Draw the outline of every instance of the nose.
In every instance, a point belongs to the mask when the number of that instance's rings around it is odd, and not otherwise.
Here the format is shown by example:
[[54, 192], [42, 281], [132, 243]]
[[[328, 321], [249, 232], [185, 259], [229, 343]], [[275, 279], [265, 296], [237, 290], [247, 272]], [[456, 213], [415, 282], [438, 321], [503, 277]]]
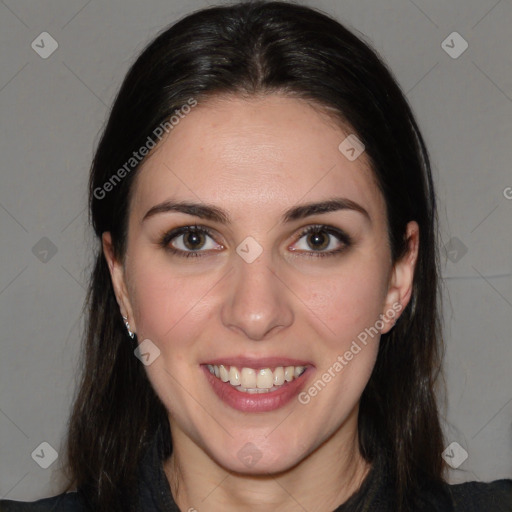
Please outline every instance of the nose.
[[292, 325], [294, 318], [291, 299], [291, 292], [276, 275], [269, 265], [268, 258], [261, 257], [252, 263], [247, 263], [240, 258], [235, 263], [235, 268], [230, 274], [229, 281], [226, 285], [229, 292], [222, 306], [221, 317], [224, 326], [233, 330], [240, 332], [246, 337], [254, 341], [265, 340], [283, 329]]

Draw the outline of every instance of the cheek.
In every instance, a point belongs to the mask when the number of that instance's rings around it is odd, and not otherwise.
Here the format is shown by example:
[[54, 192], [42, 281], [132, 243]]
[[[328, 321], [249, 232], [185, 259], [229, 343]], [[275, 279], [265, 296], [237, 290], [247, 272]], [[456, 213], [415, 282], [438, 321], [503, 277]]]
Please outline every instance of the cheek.
[[339, 425], [339, 421], [347, 416], [356, 406], [370, 378], [377, 357], [380, 341], [379, 316], [382, 312], [383, 291], [384, 287], [377, 272], [370, 272], [368, 265], [365, 272], [359, 272], [354, 264], [351, 272], [342, 272], [330, 278], [318, 279], [310, 283], [305, 302], [311, 312], [309, 318], [320, 338], [315, 355], [318, 362], [314, 378], [300, 398], [302, 403], [324, 421], [323, 428], [332, 433]]
[[373, 326], [381, 314], [386, 292], [387, 291], [382, 270], [376, 262], [372, 264], [356, 263], [344, 266], [341, 270], [309, 280], [301, 285], [301, 292], [305, 304], [314, 317], [323, 324], [328, 337], [334, 339], [334, 343], [345, 344], [367, 328]]
[[211, 292], [216, 280], [213, 276], [180, 276], [170, 272], [168, 267], [164, 268], [153, 265], [147, 265], [142, 268], [134, 269], [134, 275], [138, 277], [133, 280], [131, 293], [139, 340], [149, 338], [163, 350], [176, 349], [190, 345], [204, 327], [204, 319], [209, 315], [211, 308], [212, 296]]

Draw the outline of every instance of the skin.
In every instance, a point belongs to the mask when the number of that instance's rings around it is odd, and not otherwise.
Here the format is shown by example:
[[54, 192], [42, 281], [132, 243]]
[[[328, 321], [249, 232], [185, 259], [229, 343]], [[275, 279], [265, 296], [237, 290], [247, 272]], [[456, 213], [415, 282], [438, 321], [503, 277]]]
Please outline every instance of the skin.
[[[388, 242], [385, 202], [376, 185], [364, 153], [352, 163], [337, 149], [349, 133], [314, 105], [298, 99], [275, 94], [252, 98], [218, 97], [194, 108], [144, 162], [134, 184], [134, 193], [130, 207], [127, 250], [124, 262], [114, 259], [110, 234], [104, 232], [103, 245], [120, 309], [140, 341], [150, 339], [162, 353], [146, 370], [152, 385], [169, 412], [174, 453], [163, 465], [175, 500], [182, 510], [237, 511], [292, 511], [301, 506], [312, 512], [331, 512], [357, 490], [370, 468], [359, 454], [357, 424], [360, 397], [370, 377], [377, 355], [380, 335], [375, 336], [306, 406], [294, 400], [278, 410], [262, 413], [242, 413], [224, 404], [213, 392], [199, 365], [215, 358], [233, 356], [286, 356], [310, 361], [313, 366], [306, 385], [306, 390], [344, 354], [358, 334], [371, 326], [395, 304], [404, 308], [410, 299], [419, 238], [418, 225], [412, 221], [407, 225], [408, 253], [393, 266]], [[161, 235], [173, 228], [196, 224], [210, 227], [215, 235], [206, 238], [202, 257], [184, 258], [165, 251], [159, 244]], [[308, 243], [308, 236], [299, 239], [302, 228], [317, 224], [337, 227], [352, 237], [353, 243], [340, 254], [322, 257]], [[178, 212], [165, 212], [141, 220], [150, 208], [167, 199], [205, 203], [224, 209], [232, 219], [226, 225]], [[326, 200], [335, 196], [351, 199], [367, 210], [370, 220], [357, 211], [346, 209], [282, 223], [282, 212], [297, 205]], [[255, 261], [249, 264], [236, 253], [236, 248], [249, 235], [264, 249]], [[249, 468], [236, 453], [250, 441], [262, 458]], [[335, 237], [327, 235], [329, 250], [344, 246]], [[392, 320], [387, 314], [381, 334], [391, 329], [399, 314]], [[183, 250], [183, 236], [171, 242]]]

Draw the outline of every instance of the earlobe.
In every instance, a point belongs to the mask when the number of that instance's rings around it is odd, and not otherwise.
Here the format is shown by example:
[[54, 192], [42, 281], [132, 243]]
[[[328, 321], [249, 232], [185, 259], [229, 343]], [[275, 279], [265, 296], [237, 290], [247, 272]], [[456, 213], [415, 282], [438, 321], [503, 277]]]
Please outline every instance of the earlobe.
[[[385, 325], [380, 333], [386, 333], [392, 328], [411, 299], [413, 289], [414, 275], [419, 252], [419, 227], [416, 221], [410, 221], [406, 228], [407, 252], [400, 260], [396, 262], [392, 271], [385, 304], [384, 317]], [[395, 314], [386, 314], [392, 310]]]
[[134, 317], [128, 295], [125, 279], [124, 267], [115, 257], [111, 234], [110, 232], [104, 232], [102, 235], [102, 241], [103, 253], [108, 265], [111, 278], [117, 302], [120, 308], [120, 313], [123, 318], [131, 327], [131, 331], [135, 332], [136, 330]]

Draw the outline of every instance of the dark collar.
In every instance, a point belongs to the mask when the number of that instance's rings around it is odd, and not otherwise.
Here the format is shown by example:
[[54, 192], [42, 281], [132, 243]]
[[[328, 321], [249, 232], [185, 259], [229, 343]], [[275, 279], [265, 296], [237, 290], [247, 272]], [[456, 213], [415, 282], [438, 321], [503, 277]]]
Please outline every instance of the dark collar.
[[[170, 435], [163, 431], [160, 425], [139, 467], [139, 497], [138, 512], [181, 512], [173, 499], [167, 478], [163, 468], [163, 463], [169, 451]], [[348, 500], [332, 512], [391, 512], [395, 510], [393, 482], [385, 459], [381, 454], [376, 459], [361, 486]], [[453, 512], [453, 505], [445, 487], [425, 485], [423, 489], [418, 494], [418, 502], [414, 510]]]
[[169, 438], [165, 436], [160, 425], [139, 467], [139, 496], [138, 511], [143, 512], [181, 512], [174, 501], [169, 484], [163, 466], [166, 454], [168, 451], [166, 445], [169, 441]]

